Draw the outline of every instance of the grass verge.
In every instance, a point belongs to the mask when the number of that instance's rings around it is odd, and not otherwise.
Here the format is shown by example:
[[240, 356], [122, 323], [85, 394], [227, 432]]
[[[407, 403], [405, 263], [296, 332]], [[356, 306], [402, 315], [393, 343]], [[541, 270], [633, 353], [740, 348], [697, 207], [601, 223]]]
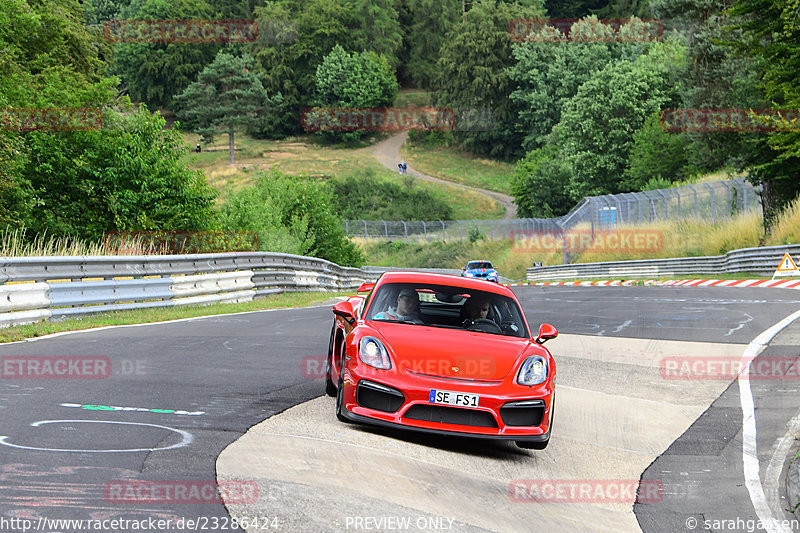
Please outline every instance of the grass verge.
[[510, 194], [511, 179], [516, 165], [510, 163], [480, 158], [451, 147], [423, 148], [406, 142], [401, 148], [401, 153], [403, 157], [415, 170], [431, 176], [466, 185], [503, 193]]
[[[693, 219], [638, 226], [620, 226], [616, 228], [628, 232], [650, 234], [654, 232], [661, 236], [660, 249], [642, 251], [615, 249], [587, 249], [571, 256], [571, 263], [583, 263], [680, 257], [717, 256], [732, 250], [760, 246], [763, 238], [763, 228], [760, 213], [750, 212], [717, 222]], [[460, 268], [469, 260], [484, 259], [492, 261], [502, 276], [517, 280], [525, 278], [527, 268], [540, 261], [544, 266], [563, 264], [563, 252], [561, 247], [533, 249], [527, 245], [520, 246], [509, 239], [499, 240], [479, 240], [475, 243], [456, 241], [407, 244], [403, 242], [384, 242], [358, 243], [364, 248], [368, 263], [378, 266]], [[772, 237], [773, 243], [768, 238], [766, 244], [786, 244], [799, 241], [794, 238], [800, 230], [800, 202], [796, 202], [781, 215]], [[730, 277], [719, 276], [708, 279], [738, 279], [749, 274], [740, 273]], [[574, 231], [588, 233], [591, 229], [578, 226]]]
[[165, 308], [154, 308], [112, 312], [73, 318], [61, 321], [48, 321], [0, 329], [0, 343], [19, 341], [60, 332], [82, 330], [108, 326], [151, 323], [179, 319], [262, 310], [303, 307], [325, 302], [337, 296], [344, 296], [346, 293], [300, 292], [268, 295], [266, 298], [235, 304], [215, 304], [204, 306], [180, 306]]
[[[331, 144], [311, 135], [280, 140], [255, 139], [243, 134], [238, 134], [235, 139], [237, 148], [235, 165], [229, 165], [227, 146], [221, 143], [212, 147], [204, 147], [201, 153], [188, 152], [184, 159], [191, 168], [203, 170], [208, 184], [218, 191], [217, 203], [222, 202], [230, 192], [253, 184], [258, 171], [264, 171], [275, 168], [290, 176], [304, 176], [314, 179], [347, 178], [351, 176], [369, 173], [382, 179], [391, 180], [401, 179], [397, 173], [382, 166], [375, 157], [372, 146], [355, 148], [337, 144]], [[452, 186], [445, 186], [416, 179], [415, 184], [452, 205], [455, 219], [489, 219], [502, 218], [504, 211], [503, 206], [482, 194]], [[199, 142], [199, 135], [184, 132], [188, 150]], [[378, 136], [367, 140], [371, 143], [379, 140]]]

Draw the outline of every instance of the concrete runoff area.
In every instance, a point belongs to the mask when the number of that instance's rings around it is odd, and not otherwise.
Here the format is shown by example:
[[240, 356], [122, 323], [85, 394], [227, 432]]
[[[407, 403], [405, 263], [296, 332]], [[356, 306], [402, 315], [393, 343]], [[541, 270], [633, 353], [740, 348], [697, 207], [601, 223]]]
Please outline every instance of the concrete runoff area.
[[[557, 397], [553, 435], [549, 447], [544, 451], [521, 450], [511, 442], [441, 437], [339, 422], [334, 415], [334, 398], [323, 397], [295, 406], [258, 424], [224, 450], [217, 459], [217, 480], [257, 480], [261, 495], [255, 504], [226, 506], [233, 518], [274, 518], [281, 531], [402, 530], [509, 531], [641, 531], [632, 508], [641, 473], [681, 435], [731, 383], [729, 379], [664, 379], [664, 357], [704, 357], [712, 360], [740, 358], [746, 345], [589, 336], [564, 334], [547, 343], [557, 361]], [[554, 481], [563, 491], [535, 502], [527, 492], [514, 492], [520, 487], [530, 487], [526, 480], [539, 488]], [[570, 495], [570, 487], [583, 482], [593, 489], [592, 503]], [[659, 485], [659, 480], [646, 480], [651, 488]], [[660, 498], [657, 493], [638, 496]], [[246, 527], [247, 531], [260, 531], [259, 527]], [[320, 393], [325, 384], [319, 379]]]

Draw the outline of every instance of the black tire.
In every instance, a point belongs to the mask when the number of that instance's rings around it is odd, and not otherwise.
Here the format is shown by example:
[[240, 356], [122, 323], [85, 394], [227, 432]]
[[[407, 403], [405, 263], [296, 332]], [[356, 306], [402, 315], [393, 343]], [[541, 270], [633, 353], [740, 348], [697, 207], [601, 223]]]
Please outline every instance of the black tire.
[[331, 357], [329, 356], [327, 360], [326, 366], [325, 385], [325, 391], [328, 396], [332, 397], [336, 397], [337, 393], [337, 389], [333, 382], [331, 378]]
[[335, 335], [336, 329], [334, 324], [331, 334], [326, 362], [325, 379], [325, 391], [328, 396], [335, 397], [337, 393], [337, 390], [331, 378], [332, 362]]
[[343, 402], [343, 391], [344, 383], [342, 378], [340, 377], [338, 382], [338, 386], [336, 396], [336, 416], [339, 421], [346, 423], [350, 423], [351, 421], [343, 415], [344, 409]]
[[[345, 412], [343, 396], [344, 380], [343, 378], [344, 374], [344, 354], [343, 352], [340, 365], [341, 366], [336, 393], [336, 416], [339, 421], [347, 423], [352, 422], [344, 416], [344, 410]], [[344, 341], [341, 348], [342, 352], [345, 350]]]

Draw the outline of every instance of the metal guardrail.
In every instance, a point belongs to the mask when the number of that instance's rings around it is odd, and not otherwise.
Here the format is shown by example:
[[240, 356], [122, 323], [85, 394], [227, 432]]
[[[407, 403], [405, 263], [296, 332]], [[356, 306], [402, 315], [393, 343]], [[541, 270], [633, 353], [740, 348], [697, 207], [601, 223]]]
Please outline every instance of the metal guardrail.
[[340, 266], [318, 258], [265, 252], [242, 252], [236, 253], [152, 256], [92, 256], [0, 258], [0, 327], [29, 323], [53, 317], [57, 318], [92, 313], [140, 308], [198, 304], [243, 302], [274, 293], [294, 291], [354, 291], [362, 282], [374, 280], [380, 274]]
[[762, 276], [772, 276], [784, 255], [788, 253], [794, 256], [800, 255], [800, 245], [788, 245], [734, 250], [722, 256], [714, 256], [590, 263], [527, 268], [526, 273], [526, 281], [554, 281], [570, 279], [625, 278], [670, 277], [705, 274], [710, 275], [744, 272]]

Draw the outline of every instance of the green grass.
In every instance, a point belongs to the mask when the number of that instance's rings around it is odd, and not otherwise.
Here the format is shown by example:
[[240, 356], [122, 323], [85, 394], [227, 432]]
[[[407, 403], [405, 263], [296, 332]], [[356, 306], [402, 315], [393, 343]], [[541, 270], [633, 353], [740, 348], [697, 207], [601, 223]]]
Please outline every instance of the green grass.
[[90, 329], [106, 326], [151, 323], [186, 318], [272, 309], [302, 307], [325, 302], [336, 296], [342, 296], [346, 293], [296, 292], [268, 296], [254, 301], [235, 304], [215, 304], [204, 306], [181, 306], [165, 308], [154, 308], [104, 313], [73, 318], [61, 321], [48, 321], [0, 329], [0, 343], [18, 341], [59, 332]]
[[[228, 193], [253, 184], [257, 172], [275, 168], [288, 175], [324, 179], [362, 174], [370, 168], [376, 177], [395, 180], [399, 179], [399, 174], [382, 166], [374, 156], [372, 146], [365, 146], [356, 148], [327, 143], [313, 135], [277, 140], [254, 139], [240, 133], [235, 139], [237, 148], [242, 148], [236, 154], [236, 165], [230, 166], [228, 162], [227, 144], [220, 137], [212, 148], [221, 150], [216, 152], [187, 153], [185, 160], [191, 167], [203, 171], [209, 184], [219, 192], [218, 202], [222, 202]], [[436, 196], [446, 201], [454, 208], [454, 219], [489, 219], [502, 218], [504, 211], [502, 205], [481, 194], [453, 186], [445, 186], [420, 180], [415, 181], [420, 187], [429, 190]], [[196, 145], [200, 138], [196, 134], [183, 133], [189, 148]], [[369, 142], [380, 140], [378, 135]]]
[[401, 149], [402, 156], [415, 170], [431, 176], [462, 184], [503, 193], [510, 194], [511, 178], [514, 172], [515, 164], [511, 163], [480, 158], [452, 147], [427, 148], [405, 143]]
[[432, 105], [430, 93], [424, 90], [416, 89], [405, 89], [398, 92], [397, 97], [396, 95], [394, 106], [397, 107], [426, 107]]

